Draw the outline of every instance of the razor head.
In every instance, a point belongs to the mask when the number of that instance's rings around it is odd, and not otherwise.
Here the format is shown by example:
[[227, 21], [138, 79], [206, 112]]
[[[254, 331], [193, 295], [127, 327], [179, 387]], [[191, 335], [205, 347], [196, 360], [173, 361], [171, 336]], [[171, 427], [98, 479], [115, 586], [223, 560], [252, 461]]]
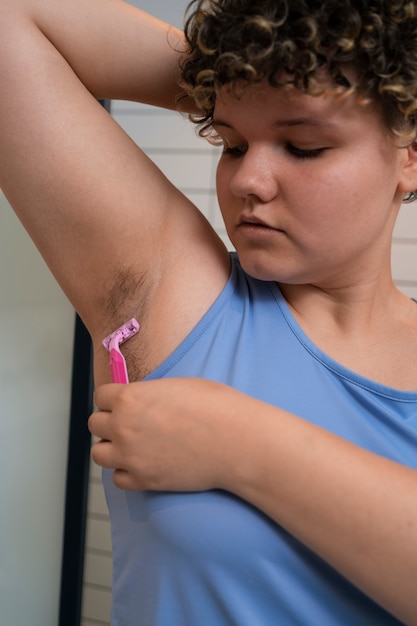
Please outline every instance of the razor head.
[[136, 319], [133, 318], [112, 333], [103, 340], [102, 343], [107, 350], [111, 350], [111, 344], [119, 346], [133, 336], [139, 332], [140, 326]]

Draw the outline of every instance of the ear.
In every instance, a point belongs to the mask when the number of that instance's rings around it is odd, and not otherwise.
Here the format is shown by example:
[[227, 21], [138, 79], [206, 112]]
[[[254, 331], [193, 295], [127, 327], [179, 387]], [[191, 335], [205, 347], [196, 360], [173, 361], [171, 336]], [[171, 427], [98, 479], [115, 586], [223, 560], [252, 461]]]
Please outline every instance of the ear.
[[403, 193], [406, 194], [417, 190], [417, 140], [414, 140], [413, 143], [406, 147], [400, 150], [404, 150], [404, 159], [401, 172], [398, 186], [398, 190]]

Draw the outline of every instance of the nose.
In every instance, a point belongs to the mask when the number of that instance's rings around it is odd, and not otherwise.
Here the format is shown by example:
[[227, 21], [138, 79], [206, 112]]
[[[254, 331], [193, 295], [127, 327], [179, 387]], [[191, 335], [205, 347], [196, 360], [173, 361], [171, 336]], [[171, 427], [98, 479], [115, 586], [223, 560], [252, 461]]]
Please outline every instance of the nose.
[[275, 198], [279, 190], [278, 179], [278, 164], [271, 151], [266, 148], [258, 147], [249, 147], [244, 155], [236, 161], [235, 169], [230, 180], [230, 190], [235, 196], [243, 199], [252, 196], [264, 203], [271, 201]]

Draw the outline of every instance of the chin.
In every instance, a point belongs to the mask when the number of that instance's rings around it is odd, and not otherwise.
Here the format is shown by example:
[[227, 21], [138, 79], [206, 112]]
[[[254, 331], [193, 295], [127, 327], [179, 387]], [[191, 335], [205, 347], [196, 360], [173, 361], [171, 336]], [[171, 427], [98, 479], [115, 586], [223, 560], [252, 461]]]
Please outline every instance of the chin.
[[281, 272], [277, 271], [276, 263], [272, 262], [270, 258], [264, 258], [270, 256], [266, 254], [261, 255], [250, 252], [237, 251], [240, 263], [245, 272], [252, 277], [259, 280], [276, 282], [281, 280], [282, 276], [280, 276]]
[[265, 251], [259, 251], [237, 250], [237, 252], [241, 266], [248, 275], [259, 280], [291, 285], [308, 283], [312, 276], [303, 268], [290, 267], [288, 263], [288, 259], [282, 259], [272, 258], [271, 254]]

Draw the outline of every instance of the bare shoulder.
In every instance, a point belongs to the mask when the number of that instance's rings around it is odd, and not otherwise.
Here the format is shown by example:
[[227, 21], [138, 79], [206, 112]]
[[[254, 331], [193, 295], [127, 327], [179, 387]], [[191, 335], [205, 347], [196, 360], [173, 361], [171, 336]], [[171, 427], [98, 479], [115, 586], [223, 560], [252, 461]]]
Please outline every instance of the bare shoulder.
[[417, 303], [402, 294], [397, 294], [397, 306], [392, 307], [388, 303], [379, 320], [375, 319], [374, 328], [368, 330], [367, 339], [363, 341], [361, 346], [356, 346], [355, 355], [352, 359], [360, 360], [360, 364], [355, 367], [360, 373], [389, 387], [404, 391], [417, 392]]
[[318, 347], [336, 361], [351, 370], [371, 380], [391, 388], [406, 391], [417, 392], [417, 303], [402, 293], [392, 285], [389, 292], [385, 292], [383, 296], [377, 298], [371, 309], [366, 306], [361, 308], [356, 305], [349, 310], [348, 315], [335, 317], [333, 310], [321, 306], [323, 300], [319, 300], [320, 308], [316, 308], [311, 322], [305, 315], [301, 317], [297, 310], [293, 308], [293, 313], [305, 332]]

